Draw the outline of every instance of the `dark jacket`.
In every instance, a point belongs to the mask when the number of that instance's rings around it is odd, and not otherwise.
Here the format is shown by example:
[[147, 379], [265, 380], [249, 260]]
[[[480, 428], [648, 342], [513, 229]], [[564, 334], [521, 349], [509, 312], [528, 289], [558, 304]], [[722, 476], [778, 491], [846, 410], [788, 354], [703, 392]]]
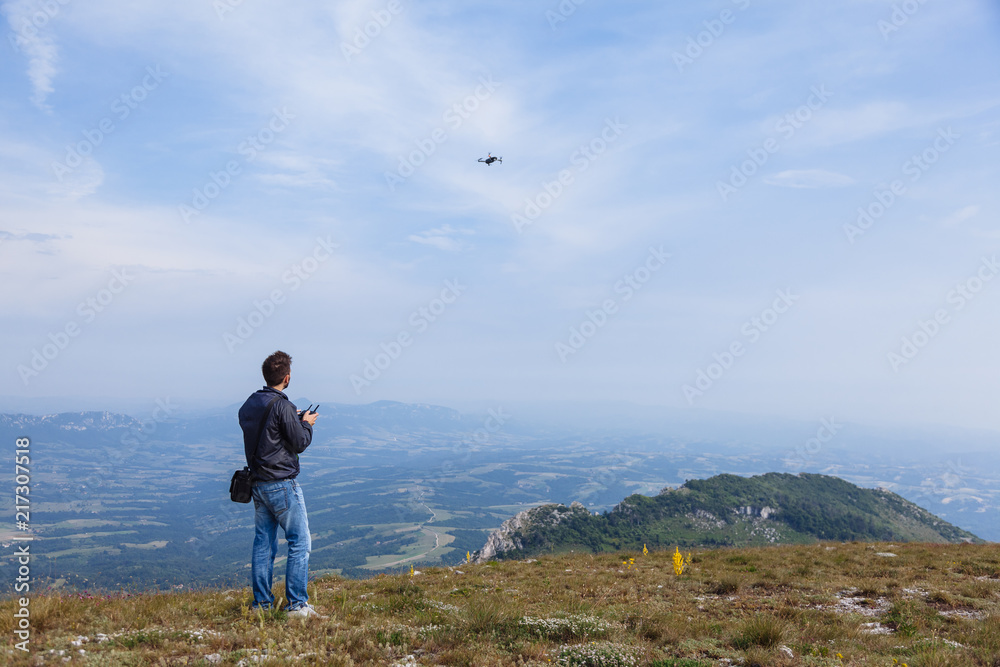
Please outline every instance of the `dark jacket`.
[[[269, 387], [265, 387], [250, 396], [239, 410], [239, 420], [244, 436], [245, 457], [255, 480], [274, 481], [295, 478], [299, 472], [298, 455], [308, 447], [312, 438], [312, 426], [300, 419], [297, 410], [284, 393]], [[258, 429], [269, 403], [276, 398], [275, 402], [257, 445]]]

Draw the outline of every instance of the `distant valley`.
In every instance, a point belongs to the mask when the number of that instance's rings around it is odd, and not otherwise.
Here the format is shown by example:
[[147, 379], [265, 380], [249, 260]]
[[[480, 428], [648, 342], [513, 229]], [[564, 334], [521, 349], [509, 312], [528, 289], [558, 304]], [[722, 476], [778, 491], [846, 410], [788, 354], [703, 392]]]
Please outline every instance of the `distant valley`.
[[[1000, 460], [979, 445], [964, 453], [960, 446], [935, 447], [936, 435], [902, 441], [859, 430], [818, 447], [808, 446], [808, 426], [731, 423], [723, 433], [717, 420], [705, 425], [666, 418], [644, 422], [629, 417], [624, 426], [592, 426], [576, 420], [560, 424], [494, 410], [471, 415], [436, 406], [382, 402], [361, 406], [324, 404], [314, 442], [302, 457], [302, 481], [314, 536], [311, 571], [357, 576], [408, 568], [410, 564], [455, 564], [482, 547], [489, 533], [516, 513], [539, 504], [581, 502], [591, 512], [608, 510], [630, 494], [656, 495], [662, 488], [726, 472], [744, 476], [774, 471], [823, 472], [865, 487], [883, 486], [986, 540], [1000, 540]], [[252, 507], [228, 501], [228, 476], [244, 463], [234, 408], [198, 415], [170, 410], [168, 405], [151, 407], [142, 419], [107, 412], [69, 413], [45, 416], [0, 414], [0, 434], [10, 442], [25, 435], [32, 440], [32, 526], [37, 535], [34, 575], [55, 586], [163, 588], [246, 583], [252, 530]], [[13, 508], [0, 510], [0, 564], [12, 582]]]

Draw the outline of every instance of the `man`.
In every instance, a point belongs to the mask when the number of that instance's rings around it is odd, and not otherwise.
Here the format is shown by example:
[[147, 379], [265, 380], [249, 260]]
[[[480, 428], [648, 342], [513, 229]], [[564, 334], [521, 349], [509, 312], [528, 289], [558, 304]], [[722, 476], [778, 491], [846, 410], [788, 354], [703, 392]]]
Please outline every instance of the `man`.
[[276, 351], [263, 362], [262, 371], [267, 386], [250, 396], [239, 410], [239, 422], [243, 431], [246, 461], [253, 474], [252, 491], [255, 510], [255, 535], [253, 544], [251, 572], [254, 600], [252, 608], [270, 609], [274, 602], [272, 591], [273, 566], [278, 547], [277, 528], [281, 527], [288, 545], [285, 584], [288, 616], [307, 618], [320, 616], [308, 603], [307, 584], [311, 541], [302, 490], [295, 479], [300, 471], [298, 457], [311, 443], [313, 426], [318, 415], [314, 412], [300, 414], [284, 393], [290, 382], [291, 356], [281, 351]]

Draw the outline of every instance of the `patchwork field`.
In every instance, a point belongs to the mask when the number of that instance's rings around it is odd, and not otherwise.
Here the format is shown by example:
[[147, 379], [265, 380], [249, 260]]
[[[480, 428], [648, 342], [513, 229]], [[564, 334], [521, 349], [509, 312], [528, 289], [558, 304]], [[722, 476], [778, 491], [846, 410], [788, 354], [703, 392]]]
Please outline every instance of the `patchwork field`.
[[[724, 442], [686, 442], [674, 437], [639, 433], [606, 435], [507, 425], [483, 443], [473, 435], [483, 421], [438, 408], [392, 404], [350, 408], [374, 413], [331, 415], [302, 459], [302, 483], [313, 535], [312, 570], [354, 577], [460, 563], [468, 552], [482, 547], [489, 532], [519, 511], [545, 503], [583, 502], [590, 511], [606, 511], [632, 493], [654, 494], [664, 487], [725, 472], [756, 474], [782, 469], [785, 450]], [[20, 420], [7, 435], [32, 432], [31, 529], [36, 538], [32, 573], [38, 587], [57, 586], [79, 591], [245, 585], [252, 537], [252, 506], [233, 504], [227, 497], [229, 476], [243, 462], [232, 414], [160, 424], [148, 437], [128, 417], [86, 414]], [[864, 460], [829, 448], [810, 461], [810, 471], [836, 475], [857, 484], [886, 486], [986, 540], [1000, 537], [995, 519], [1000, 500], [1000, 474], [995, 461], [966, 459], [964, 465], [942, 465], [934, 457], [908, 460], [871, 450]], [[0, 584], [8, 591], [14, 578], [13, 510], [0, 507]], [[76, 428], [77, 422], [112, 424], [105, 428]]]

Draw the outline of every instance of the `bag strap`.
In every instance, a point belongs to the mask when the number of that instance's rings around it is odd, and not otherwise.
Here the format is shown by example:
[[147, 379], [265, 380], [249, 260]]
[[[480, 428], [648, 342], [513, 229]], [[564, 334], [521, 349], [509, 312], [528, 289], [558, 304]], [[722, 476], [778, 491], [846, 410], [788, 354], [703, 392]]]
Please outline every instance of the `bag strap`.
[[258, 434], [255, 446], [249, 461], [251, 472], [253, 472], [252, 465], [266, 426], [267, 421], [273, 409], [274, 405], [281, 396], [277, 394], [270, 402], [260, 423], [258, 429]]

